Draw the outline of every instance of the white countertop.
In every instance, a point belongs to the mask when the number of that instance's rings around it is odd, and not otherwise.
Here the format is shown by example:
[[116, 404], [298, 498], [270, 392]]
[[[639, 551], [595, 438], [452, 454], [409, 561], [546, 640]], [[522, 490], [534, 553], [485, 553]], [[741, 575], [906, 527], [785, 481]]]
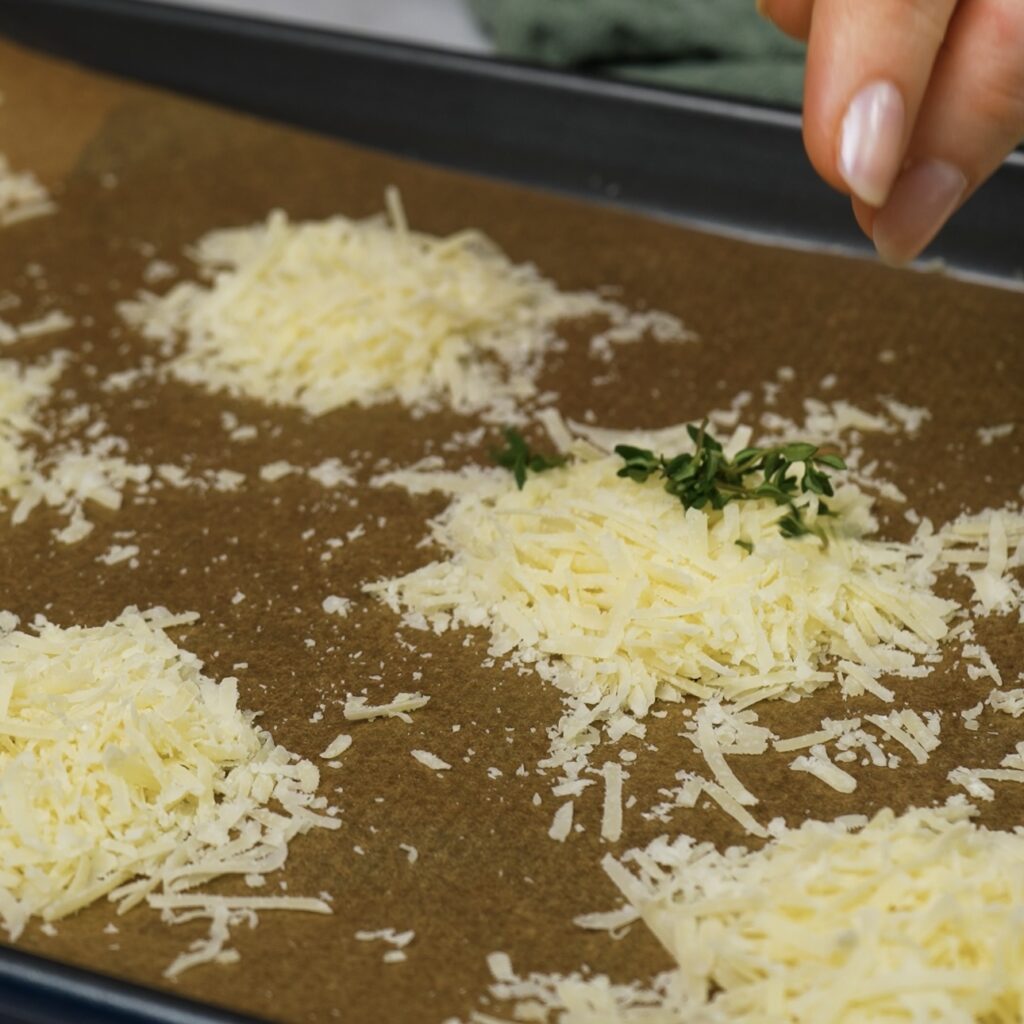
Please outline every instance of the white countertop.
[[[247, 14], [272, 19], [345, 30], [470, 52], [489, 52], [491, 47], [462, 0], [161, 0], [183, 6], [204, 8], [229, 13]], [[143, 4], [153, 0], [135, 0]]]

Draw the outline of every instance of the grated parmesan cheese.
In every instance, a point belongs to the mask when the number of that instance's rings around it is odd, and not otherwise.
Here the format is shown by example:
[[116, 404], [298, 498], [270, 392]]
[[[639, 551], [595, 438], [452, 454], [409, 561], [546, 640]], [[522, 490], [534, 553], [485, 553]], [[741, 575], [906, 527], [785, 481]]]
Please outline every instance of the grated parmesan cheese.
[[332, 457], [323, 460], [318, 464], [307, 470], [307, 475], [327, 490], [341, 486], [354, 486], [356, 481], [353, 471], [342, 463], [338, 458]]
[[337, 615], [343, 618], [347, 616], [350, 610], [352, 604], [352, 600], [335, 595], [329, 595], [322, 601], [322, 608], [325, 613]]
[[1014, 719], [1024, 715], [1024, 687], [1011, 690], [992, 690], [988, 696], [987, 702], [994, 710], [1011, 715]]
[[409, 693], [401, 692], [389, 703], [382, 705], [368, 705], [366, 696], [358, 695], [349, 695], [345, 702], [343, 714], [346, 719], [352, 721], [360, 721], [383, 717], [396, 717], [407, 723], [411, 723], [410, 713], [420, 709], [429, 702], [430, 697], [417, 692]]
[[127, 545], [113, 544], [108, 550], [97, 557], [98, 561], [110, 567], [125, 562], [130, 562], [134, 565], [138, 564], [137, 557], [140, 552], [138, 545], [131, 544]]
[[318, 755], [323, 759], [331, 760], [339, 756], [350, 748], [352, 741], [351, 736], [346, 734], [340, 734]]
[[356, 940], [365, 942], [376, 941], [381, 941], [392, 947], [383, 953], [382, 960], [385, 964], [401, 963], [407, 960], [405, 949], [415, 938], [415, 932], [411, 930], [400, 932], [393, 928], [372, 930], [360, 930], [355, 933]]
[[987, 801], [994, 800], [995, 794], [987, 781], [1024, 783], [1024, 741], [1018, 743], [1014, 751], [1001, 759], [1001, 768], [977, 768], [961, 766], [951, 771], [948, 776], [949, 782], [963, 787], [970, 796]]
[[608, 760], [602, 768], [605, 785], [601, 831], [601, 838], [609, 842], [616, 842], [621, 838], [623, 813], [622, 804], [622, 797], [624, 773], [620, 763]]
[[9, 324], [0, 317], [0, 344], [12, 344], [18, 341], [32, 339], [67, 330], [74, 326], [75, 322], [71, 317], [59, 310], [52, 310], [39, 318], [15, 325]]
[[429, 769], [441, 771], [451, 769], [452, 765], [430, 752], [425, 750], [415, 749], [410, 752], [415, 760]]
[[278, 481], [291, 474], [302, 472], [301, 467], [295, 465], [285, 460], [280, 460], [262, 466], [259, 471], [259, 478], [265, 482], [273, 483]]
[[[460, 626], [490, 628], [490, 657], [506, 657], [533, 670], [604, 717], [645, 716], [656, 699], [688, 694], [748, 702], [785, 693], [803, 694], [860, 672], [868, 689], [880, 674], [922, 674], [919, 656], [937, 651], [956, 605], [933, 594], [934, 574], [913, 572], [919, 554], [909, 545], [871, 540], [870, 500], [853, 485], [840, 486], [832, 504], [839, 517], [826, 547], [815, 539], [787, 540], [778, 533], [779, 507], [769, 502], [732, 503], [719, 513], [683, 509], [655, 480], [643, 486], [616, 476], [622, 460], [576, 441], [571, 465], [533, 476], [521, 491], [506, 471], [471, 469], [459, 474], [412, 471], [384, 474], [375, 483], [447, 491], [453, 501], [431, 524], [431, 538], [448, 556], [403, 577], [365, 587], [411, 620], [423, 618], [438, 632]], [[753, 543], [753, 554], [736, 544], [738, 539]]]
[[323, 900], [298, 897], [212, 896], [195, 889], [221, 877], [261, 875], [283, 867], [291, 839], [313, 827], [338, 828], [340, 822], [320, 812], [327, 802], [316, 794], [320, 774], [310, 762], [295, 759], [237, 707], [237, 681], [231, 677], [217, 683], [202, 674], [202, 662], [173, 643], [163, 630], [195, 621], [197, 615], [129, 609], [106, 626], [61, 628], [37, 618], [33, 633], [10, 631], [0, 639], [0, 919], [13, 940], [34, 915], [53, 922], [105, 896], [124, 913], [143, 901], [162, 912], [167, 922], [208, 919], [211, 933], [172, 963], [166, 973], [172, 977], [195, 965], [238, 958], [225, 947], [231, 926], [261, 910], [284, 909], [330, 914]]
[[691, 1021], [701, 1024], [821, 1024], [855, 1024], [867, 1020], [912, 1024], [981, 1021], [1016, 1024], [1024, 997], [1024, 949], [1020, 941], [1020, 915], [1024, 900], [1024, 832], [993, 832], [970, 822], [975, 809], [956, 799], [939, 809], [913, 809], [900, 816], [884, 809], [870, 820], [855, 815], [832, 822], [808, 821], [793, 830], [780, 824], [762, 849], [750, 852], [736, 847], [723, 852], [684, 835], [671, 842], [664, 836], [618, 860], [606, 855], [603, 866], [628, 902], [604, 927], [619, 927], [641, 918], [679, 966], [646, 984], [614, 985], [606, 978], [583, 974], [517, 976], [508, 957], [489, 956], [493, 997], [513, 1004], [516, 1020], [548, 1020], [561, 1024], [594, 1024]]
[[824, 782], [836, 791], [847, 794], [854, 792], [857, 787], [857, 779], [830, 760], [823, 745], [817, 744], [810, 747], [810, 754], [796, 758], [790, 765], [790, 770], [807, 772]]
[[[1010, 571], [1024, 566], [1024, 513], [1018, 508], [1007, 507], [1000, 509], [988, 509], [974, 515], [963, 515], [943, 528], [936, 536], [933, 549], [937, 558], [968, 578], [974, 587], [975, 612], [986, 615], [991, 613], [1024, 615], [1024, 584]], [[991, 661], [982, 656], [983, 648], [975, 648], [987, 673], [994, 678], [998, 673]]]
[[186, 382], [279, 404], [298, 405], [316, 416], [351, 403], [367, 406], [394, 399], [418, 411], [447, 404], [461, 413], [481, 412], [498, 421], [510, 421], [523, 401], [537, 398], [536, 380], [545, 352], [559, 345], [556, 324], [563, 319], [597, 316], [608, 322], [597, 346], [633, 341], [648, 334], [660, 340], [689, 339], [679, 322], [665, 314], [632, 313], [621, 305], [593, 292], [562, 293], [530, 264], [513, 264], [486, 236], [471, 230], [440, 238], [408, 230], [397, 192], [388, 191], [388, 216], [354, 220], [341, 216], [318, 222], [291, 223], [281, 210], [273, 211], [264, 224], [212, 232], [199, 240], [193, 254], [208, 285], [182, 282], [161, 297], [147, 292], [121, 307], [124, 317], [147, 337], [171, 346], [184, 339], [171, 371]]
[[46, 189], [30, 171], [15, 172], [4, 155], [0, 153], [0, 229], [25, 220], [54, 213], [57, 207]]
[[573, 801], [568, 801], [558, 808], [553, 818], [548, 834], [550, 838], [558, 842], [564, 842], [572, 830], [574, 806]]
[[0, 503], [10, 508], [12, 525], [22, 524], [39, 505], [56, 509], [68, 522], [54, 534], [62, 543], [75, 543], [93, 529], [84, 512], [89, 502], [113, 511], [121, 507], [123, 492], [129, 483], [144, 485], [151, 476], [150, 466], [130, 464], [117, 450], [124, 447], [120, 439], [108, 437], [85, 444], [68, 442], [52, 445], [46, 454], [40, 454], [36, 447], [53, 441], [53, 432], [43, 427], [42, 408], [51, 397], [56, 383], [66, 364], [66, 353], [59, 352], [36, 364], [23, 366], [12, 360], [0, 360]]
[[982, 427], [977, 429], [976, 433], [978, 438], [982, 445], [990, 446], [997, 440], [1008, 437], [1013, 433], [1015, 426], [1014, 422], [1010, 422], [987, 427]]

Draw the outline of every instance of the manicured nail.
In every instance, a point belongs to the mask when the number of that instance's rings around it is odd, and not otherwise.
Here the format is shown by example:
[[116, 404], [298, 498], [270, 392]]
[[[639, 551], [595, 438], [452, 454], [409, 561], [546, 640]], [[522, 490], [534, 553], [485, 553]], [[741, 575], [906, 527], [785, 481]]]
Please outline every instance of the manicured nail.
[[886, 204], [874, 218], [873, 239], [881, 258], [889, 264], [900, 265], [910, 262], [927, 246], [959, 204], [969, 184], [963, 172], [952, 164], [939, 160], [926, 160], [908, 169], [897, 181]]
[[880, 207], [884, 204], [900, 167], [903, 153], [905, 112], [902, 96], [896, 86], [887, 81], [876, 81], [862, 88], [852, 100], [843, 119], [840, 140], [838, 170], [853, 193], [868, 205]]

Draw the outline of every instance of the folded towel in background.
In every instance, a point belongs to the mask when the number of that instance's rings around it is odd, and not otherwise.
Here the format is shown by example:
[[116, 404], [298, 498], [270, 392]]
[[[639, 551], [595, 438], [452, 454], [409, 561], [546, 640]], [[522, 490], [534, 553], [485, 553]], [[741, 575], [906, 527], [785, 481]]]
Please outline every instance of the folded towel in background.
[[471, 9], [501, 55], [522, 60], [645, 81], [655, 85], [742, 97], [763, 102], [800, 106], [802, 92], [804, 46], [789, 39], [758, 15], [753, 0], [469, 0]]

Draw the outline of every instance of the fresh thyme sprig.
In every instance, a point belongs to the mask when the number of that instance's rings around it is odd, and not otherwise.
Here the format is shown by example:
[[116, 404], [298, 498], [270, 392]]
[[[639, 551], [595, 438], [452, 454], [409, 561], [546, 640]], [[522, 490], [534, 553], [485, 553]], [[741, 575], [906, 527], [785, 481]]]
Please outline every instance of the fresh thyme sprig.
[[[615, 451], [626, 462], [617, 475], [642, 483], [657, 473], [665, 482], [665, 490], [678, 497], [685, 508], [710, 508], [719, 510], [735, 500], [769, 499], [789, 510], [777, 522], [782, 535], [791, 538], [813, 533], [825, 539], [821, 529], [807, 524], [795, 499], [800, 492], [818, 495], [817, 511], [820, 516], [832, 515], [823, 498], [834, 495], [827, 469], [841, 470], [847, 467], [839, 454], [824, 452], [817, 446], [802, 441], [765, 448], [750, 447], [739, 452], [731, 459], [727, 458], [720, 443], [707, 432], [706, 420], [699, 428], [691, 425], [687, 429], [696, 451], [667, 458], [647, 450], [627, 445], [616, 446]], [[790, 472], [796, 464], [803, 464], [803, 472], [798, 481]], [[759, 473], [759, 482], [750, 485], [746, 478]]]
[[565, 456], [557, 455], [548, 455], [532, 452], [524, 438], [513, 428], [505, 428], [506, 447], [502, 450], [492, 449], [492, 457], [496, 464], [510, 470], [513, 474], [518, 487], [521, 491], [525, 483], [528, 471], [537, 473], [564, 465], [567, 461]]

